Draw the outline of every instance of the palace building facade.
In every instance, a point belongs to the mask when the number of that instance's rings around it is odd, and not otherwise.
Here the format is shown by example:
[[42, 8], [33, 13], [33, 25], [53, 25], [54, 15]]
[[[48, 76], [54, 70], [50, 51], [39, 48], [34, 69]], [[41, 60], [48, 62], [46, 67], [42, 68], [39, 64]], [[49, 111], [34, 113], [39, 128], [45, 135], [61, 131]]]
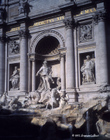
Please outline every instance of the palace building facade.
[[45, 62], [51, 69], [50, 73], [48, 73], [50, 79], [53, 78], [53, 83], [50, 84], [50, 88], [55, 88], [58, 84], [57, 80], [60, 79], [61, 88], [61, 92], [67, 93], [69, 99], [68, 103], [72, 104], [75, 102], [83, 102], [88, 100], [92, 98], [98, 97], [100, 95], [109, 94], [110, 88], [109, 83], [110, 85], [110, 61], [109, 57], [110, 51], [110, 29], [109, 6], [110, 2], [102, 0], [2, 0], [0, 8], [0, 95], [2, 96], [5, 91], [9, 96], [18, 96], [22, 97], [35, 92], [39, 89], [40, 77], [37, 73]]

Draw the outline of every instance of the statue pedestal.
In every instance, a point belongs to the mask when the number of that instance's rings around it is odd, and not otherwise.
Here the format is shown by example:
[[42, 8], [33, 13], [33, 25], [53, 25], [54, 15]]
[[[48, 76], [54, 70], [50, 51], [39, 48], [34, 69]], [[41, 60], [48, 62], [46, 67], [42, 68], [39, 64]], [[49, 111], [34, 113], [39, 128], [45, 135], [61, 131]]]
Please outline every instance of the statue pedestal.
[[75, 89], [66, 89], [66, 92], [69, 98], [68, 103], [69, 104], [74, 104], [75, 101], [76, 103], [76, 93]]
[[83, 81], [82, 85], [91, 85], [96, 83], [94, 82], [86, 82], [84, 83]]
[[25, 92], [21, 92], [18, 90], [10, 90], [8, 93], [9, 96], [25, 96]]

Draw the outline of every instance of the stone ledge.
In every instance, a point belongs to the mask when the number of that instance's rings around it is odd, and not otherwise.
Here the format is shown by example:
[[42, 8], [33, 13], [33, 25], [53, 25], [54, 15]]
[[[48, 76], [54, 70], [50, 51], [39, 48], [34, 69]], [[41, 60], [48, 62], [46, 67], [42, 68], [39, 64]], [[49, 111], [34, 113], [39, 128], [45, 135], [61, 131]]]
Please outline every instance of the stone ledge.
[[16, 90], [14, 91], [9, 91], [8, 94], [10, 96], [24, 96], [25, 94], [25, 92], [21, 92]]

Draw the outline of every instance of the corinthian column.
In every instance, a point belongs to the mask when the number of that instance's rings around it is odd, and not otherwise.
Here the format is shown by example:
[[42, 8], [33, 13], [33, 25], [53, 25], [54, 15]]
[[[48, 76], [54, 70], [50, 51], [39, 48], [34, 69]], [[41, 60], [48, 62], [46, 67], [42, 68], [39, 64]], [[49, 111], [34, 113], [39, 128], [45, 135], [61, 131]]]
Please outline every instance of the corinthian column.
[[20, 91], [24, 93], [26, 93], [28, 89], [28, 58], [27, 54], [28, 50], [27, 32], [23, 30], [21, 30], [19, 31], [20, 39]]
[[3, 93], [4, 91], [4, 87], [5, 83], [4, 85], [5, 77], [5, 50], [4, 41], [3, 37], [0, 37], [0, 97]]
[[107, 59], [107, 49], [106, 40], [105, 25], [105, 14], [103, 12], [99, 12], [95, 17], [95, 21], [97, 22], [97, 31], [96, 36], [97, 34], [96, 41], [96, 83], [99, 85], [103, 85], [108, 84], [108, 74]]
[[74, 54], [73, 47], [74, 49], [73, 44], [73, 36], [72, 23], [72, 19], [68, 19], [63, 22], [65, 22], [66, 32], [66, 46], [67, 50], [66, 55], [66, 88], [69, 89], [73, 89], [74, 87]]
[[70, 18], [64, 21], [66, 29], [66, 44], [65, 42], [66, 46], [66, 50], [67, 48], [66, 55], [66, 91], [68, 94], [70, 99], [69, 102], [71, 103], [75, 102], [75, 79], [74, 72], [75, 74], [74, 65], [74, 51], [73, 47], [74, 49], [73, 42], [73, 33], [72, 26], [73, 22], [72, 24], [72, 19]]

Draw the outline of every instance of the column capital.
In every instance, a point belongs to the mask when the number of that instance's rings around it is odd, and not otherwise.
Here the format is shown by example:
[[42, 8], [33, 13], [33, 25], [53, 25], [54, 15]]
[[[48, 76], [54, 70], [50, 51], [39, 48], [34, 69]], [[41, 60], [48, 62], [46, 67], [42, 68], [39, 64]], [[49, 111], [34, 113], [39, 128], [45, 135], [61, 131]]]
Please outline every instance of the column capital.
[[65, 25], [66, 29], [69, 29], [73, 27], [73, 22], [72, 18], [68, 18], [63, 21]]
[[105, 21], [106, 17], [106, 12], [104, 11], [99, 11], [97, 12], [96, 13], [93, 17], [94, 23], [95, 24], [97, 25], [99, 22]]
[[5, 41], [5, 37], [4, 36], [0, 36], [0, 41], [3, 42]]
[[63, 57], [64, 60], [65, 54], [63, 52], [61, 55], [60, 53], [59, 60], [60, 62]]
[[66, 55], [63, 53], [59, 55], [61, 56], [59, 57], [64, 57]]
[[19, 30], [21, 31], [18, 31], [20, 39], [21, 38], [26, 38], [28, 36], [29, 32], [24, 30]]
[[35, 58], [31, 58], [30, 61], [35, 62]]

